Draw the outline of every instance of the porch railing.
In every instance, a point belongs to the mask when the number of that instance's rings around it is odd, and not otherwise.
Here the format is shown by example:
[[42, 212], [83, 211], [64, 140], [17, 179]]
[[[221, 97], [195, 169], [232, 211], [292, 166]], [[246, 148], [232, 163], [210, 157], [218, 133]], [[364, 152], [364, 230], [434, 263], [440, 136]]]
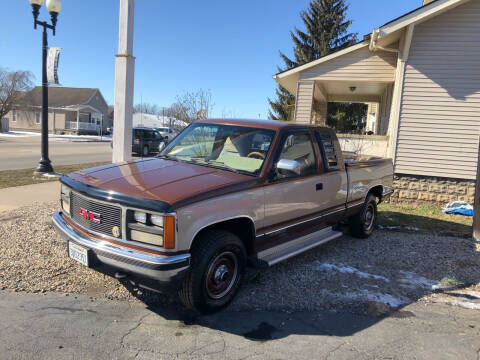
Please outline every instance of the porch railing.
[[67, 121], [66, 123], [66, 127], [67, 129], [78, 130], [84, 130], [100, 132], [100, 126], [92, 123], [79, 122], [73, 121]]

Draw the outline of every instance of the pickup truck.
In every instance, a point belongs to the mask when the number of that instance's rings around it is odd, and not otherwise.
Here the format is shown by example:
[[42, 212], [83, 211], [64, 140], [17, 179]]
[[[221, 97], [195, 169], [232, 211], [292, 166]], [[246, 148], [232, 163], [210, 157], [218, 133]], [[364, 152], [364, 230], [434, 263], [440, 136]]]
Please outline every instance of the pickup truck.
[[351, 156], [345, 161], [336, 134], [330, 128], [263, 120], [224, 120], [210, 119], [195, 122], [178, 135], [157, 157], [102, 166], [74, 172], [61, 178], [61, 212], [54, 214], [53, 223], [57, 231], [66, 240], [68, 255], [84, 265], [129, 281], [137, 286], [155, 290], [176, 289], [184, 305], [201, 313], [214, 312], [226, 306], [237, 293], [247, 266], [267, 267], [342, 236], [344, 228], [357, 238], [366, 238], [373, 233], [377, 217], [377, 204], [392, 193], [393, 169], [391, 159]]

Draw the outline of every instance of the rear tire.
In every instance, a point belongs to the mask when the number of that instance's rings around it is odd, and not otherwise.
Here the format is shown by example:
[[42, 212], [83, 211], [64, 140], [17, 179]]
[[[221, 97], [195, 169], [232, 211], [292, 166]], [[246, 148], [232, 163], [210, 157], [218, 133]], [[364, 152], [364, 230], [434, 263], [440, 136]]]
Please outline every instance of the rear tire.
[[372, 234], [377, 222], [377, 203], [376, 198], [373, 194], [369, 194], [366, 199], [359, 213], [353, 216], [349, 219], [350, 231], [353, 236], [359, 238], [368, 238]]
[[196, 242], [192, 248], [191, 253], [191, 268], [188, 274], [184, 280], [183, 285], [179, 292], [180, 299], [186, 307], [202, 314], [210, 314], [220, 310], [225, 307], [232, 301], [241, 285], [246, 265], [246, 252], [242, 242], [237, 236], [229, 232], [221, 230], [212, 230], [203, 234]]

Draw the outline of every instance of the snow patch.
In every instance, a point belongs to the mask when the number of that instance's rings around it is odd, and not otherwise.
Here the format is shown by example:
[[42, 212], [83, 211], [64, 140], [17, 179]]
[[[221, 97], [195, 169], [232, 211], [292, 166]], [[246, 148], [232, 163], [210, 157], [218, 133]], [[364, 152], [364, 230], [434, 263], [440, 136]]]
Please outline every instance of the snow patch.
[[396, 308], [406, 304], [411, 303], [410, 299], [403, 297], [396, 297], [392, 295], [383, 293], [366, 290], [362, 290], [357, 292], [350, 292], [343, 295], [344, 297], [355, 300], [364, 299], [389, 305], [391, 307]]
[[422, 288], [431, 289], [433, 285], [434, 285], [438, 282], [437, 281], [425, 278], [426, 277], [419, 276], [412, 272], [402, 271], [400, 271], [402, 278], [397, 281], [399, 282], [401, 287], [409, 289], [413, 289], [421, 287]]
[[15, 131], [11, 131], [7, 132], [0, 132], [0, 137], [25, 137], [40, 136], [40, 133], [31, 132]]
[[356, 268], [344, 265], [338, 265], [327, 263], [322, 263], [318, 261], [314, 261], [310, 266], [315, 270], [322, 271], [322, 270], [327, 271], [334, 271], [346, 274], [351, 274], [364, 279], [370, 279], [381, 280], [385, 282], [390, 282], [390, 280], [385, 277], [378, 275], [363, 272]]
[[403, 305], [409, 304], [413, 301], [405, 297], [396, 297], [392, 295], [374, 291], [366, 290], [362, 290], [354, 292], [340, 293], [335, 293], [328, 291], [323, 290], [323, 295], [331, 296], [335, 298], [343, 300], [366, 301], [371, 301], [381, 303], [388, 305], [393, 308], [397, 308]]

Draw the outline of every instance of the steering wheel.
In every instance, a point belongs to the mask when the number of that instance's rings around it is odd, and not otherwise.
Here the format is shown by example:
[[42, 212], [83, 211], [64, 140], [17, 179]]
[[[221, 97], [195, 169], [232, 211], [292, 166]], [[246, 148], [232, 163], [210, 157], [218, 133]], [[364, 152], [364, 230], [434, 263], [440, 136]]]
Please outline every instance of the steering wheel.
[[252, 152], [247, 155], [248, 158], [254, 158], [262, 160], [265, 159], [265, 154], [264, 154], [260, 152]]

